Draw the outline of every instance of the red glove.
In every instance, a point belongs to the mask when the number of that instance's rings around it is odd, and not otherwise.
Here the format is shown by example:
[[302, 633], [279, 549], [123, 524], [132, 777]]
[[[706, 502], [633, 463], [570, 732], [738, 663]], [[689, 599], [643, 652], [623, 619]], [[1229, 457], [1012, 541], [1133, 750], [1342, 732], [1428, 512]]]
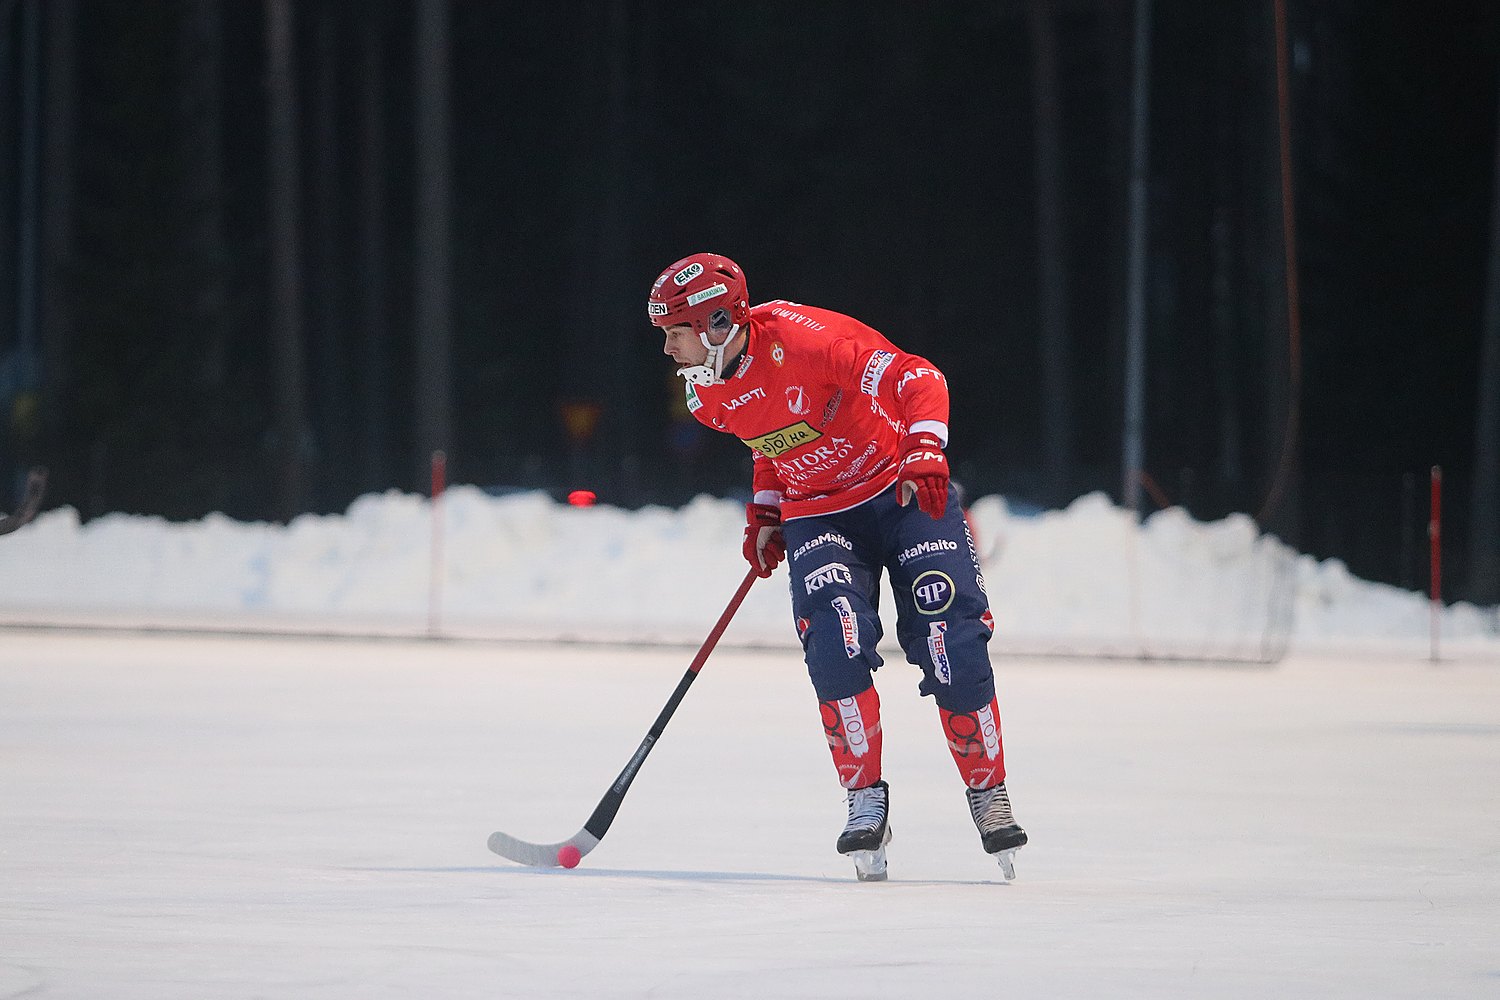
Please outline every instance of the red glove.
[[918, 508], [937, 521], [945, 514], [950, 474], [940, 439], [932, 432], [908, 433], [900, 443], [899, 450], [902, 455], [898, 473], [899, 503], [905, 507], [914, 496]]
[[786, 549], [782, 533], [779, 507], [763, 504], [751, 503], [746, 506], [747, 524], [744, 535], [743, 550], [744, 557], [762, 579], [770, 577], [773, 571], [785, 557]]

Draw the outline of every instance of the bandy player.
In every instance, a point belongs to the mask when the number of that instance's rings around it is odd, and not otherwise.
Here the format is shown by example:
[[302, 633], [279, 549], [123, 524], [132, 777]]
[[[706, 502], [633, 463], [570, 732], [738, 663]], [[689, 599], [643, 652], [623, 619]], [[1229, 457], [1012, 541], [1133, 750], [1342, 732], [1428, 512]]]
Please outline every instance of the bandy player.
[[839, 780], [847, 792], [847, 820], [836, 849], [852, 857], [861, 880], [886, 878], [885, 846], [890, 839], [888, 784], [882, 779], [880, 704], [871, 674], [883, 663], [875, 648], [883, 633], [876, 609], [881, 572], [889, 572], [897, 607], [897, 635], [908, 661], [922, 669], [921, 694], [932, 695], [985, 851], [996, 856], [1007, 878], [1014, 877], [1013, 853], [1028, 841], [1010, 806], [994, 678], [986, 648], [994, 626], [972, 538], [950, 487], [947, 460], [949, 398], [945, 376], [926, 359], [900, 350], [873, 328], [836, 312], [779, 300], [750, 307], [745, 277], [737, 264], [718, 254], [698, 253], [674, 263], [658, 277], [649, 295], [648, 318], [665, 333], [663, 351], [682, 367], [688, 408], [700, 422], [741, 439], [753, 452], [753, 502], [748, 505], [743, 554], [767, 578], [788, 552], [793, 613]]

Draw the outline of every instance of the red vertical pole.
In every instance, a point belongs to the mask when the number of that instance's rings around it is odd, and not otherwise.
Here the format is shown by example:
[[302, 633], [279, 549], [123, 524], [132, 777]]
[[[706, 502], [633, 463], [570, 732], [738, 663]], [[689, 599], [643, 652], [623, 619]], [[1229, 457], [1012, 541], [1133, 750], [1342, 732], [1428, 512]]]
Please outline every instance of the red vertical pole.
[[1442, 474], [1440, 466], [1432, 466], [1431, 471], [1431, 491], [1429, 528], [1430, 552], [1430, 659], [1435, 662], [1439, 659], [1439, 638], [1442, 603], [1441, 592], [1441, 488]]
[[431, 455], [431, 557], [429, 586], [428, 635], [436, 635], [440, 626], [441, 614], [442, 582], [444, 574], [444, 530], [442, 500], [446, 482], [446, 453], [438, 449]]

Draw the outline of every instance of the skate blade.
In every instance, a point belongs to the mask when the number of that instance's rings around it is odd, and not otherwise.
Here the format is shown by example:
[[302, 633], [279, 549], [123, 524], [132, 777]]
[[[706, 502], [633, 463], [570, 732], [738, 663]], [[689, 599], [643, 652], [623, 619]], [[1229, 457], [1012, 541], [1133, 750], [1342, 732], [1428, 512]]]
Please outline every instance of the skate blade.
[[892, 828], [888, 825], [881, 845], [878, 849], [867, 851], [853, 851], [847, 855], [854, 863], [858, 880], [867, 882], [884, 881], [888, 879], [886, 847], [892, 840]]
[[854, 864], [858, 880], [866, 882], [879, 881], [884, 881], [888, 879], [886, 851], [883, 847], [874, 851], [860, 851], [852, 852], [848, 855]]
[[997, 852], [994, 856], [1001, 870], [1004, 880], [1013, 881], [1016, 877], [1016, 872], [1014, 864], [1014, 857], [1018, 848], [1014, 848]]

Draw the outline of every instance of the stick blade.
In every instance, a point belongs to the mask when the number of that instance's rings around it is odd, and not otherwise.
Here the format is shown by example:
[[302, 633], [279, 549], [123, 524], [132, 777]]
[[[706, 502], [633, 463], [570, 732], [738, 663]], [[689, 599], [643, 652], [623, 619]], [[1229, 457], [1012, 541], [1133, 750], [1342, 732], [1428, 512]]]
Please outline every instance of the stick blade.
[[489, 836], [487, 844], [490, 851], [504, 858], [529, 867], [562, 867], [557, 855], [561, 848], [571, 845], [579, 851], [580, 857], [588, 855], [601, 841], [585, 829], [581, 829], [574, 836], [559, 842], [548, 844], [538, 844], [522, 840], [498, 831]]

